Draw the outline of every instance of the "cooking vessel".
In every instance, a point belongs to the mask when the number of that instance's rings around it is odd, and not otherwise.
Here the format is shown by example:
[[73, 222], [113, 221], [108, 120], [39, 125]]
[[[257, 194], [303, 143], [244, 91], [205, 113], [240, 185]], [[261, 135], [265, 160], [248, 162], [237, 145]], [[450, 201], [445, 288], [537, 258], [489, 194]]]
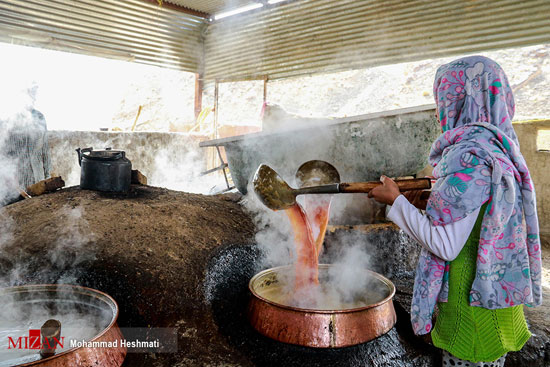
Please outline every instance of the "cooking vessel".
[[[284, 290], [286, 281], [292, 273], [292, 266], [283, 266], [265, 270], [257, 274], [250, 280], [249, 285], [251, 296], [247, 312], [248, 318], [252, 326], [260, 333], [270, 338], [286, 343], [316, 348], [334, 348], [350, 346], [366, 342], [376, 338], [388, 332], [394, 325], [396, 321], [396, 316], [392, 300], [395, 293], [395, 288], [391, 281], [379, 274], [368, 270], [364, 270], [369, 277], [368, 289], [365, 289], [366, 301], [362, 306], [327, 310], [323, 309], [309, 309], [285, 305], [276, 295]], [[333, 265], [325, 264], [319, 264], [319, 279], [322, 284]]]
[[[27, 285], [0, 289], [0, 337], [5, 338], [31, 335], [29, 329], [38, 329], [47, 318], [57, 318], [61, 323], [61, 336], [65, 338], [63, 348], [58, 347], [55, 355], [45, 358], [41, 358], [39, 349], [28, 349], [12, 351], [3, 349], [0, 354], [0, 366], [38, 366], [51, 367], [72, 366], [76, 367], [93, 366], [109, 367], [122, 365], [127, 352], [127, 348], [120, 343], [124, 338], [116, 323], [118, 315], [118, 305], [112, 297], [100, 291], [80, 286], [66, 285]], [[84, 339], [88, 342], [110, 342], [117, 341], [117, 347], [70, 347], [70, 338], [80, 341]]]
[[126, 157], [124, 151], [107, 148], [104, 150], [94, 150], [91, 148], [77, 149], [79, 165], [81, 166], [80, 188], [85, 189], [112, 192], [123, 192], [128, 191], [131, 181], [132, 164]]

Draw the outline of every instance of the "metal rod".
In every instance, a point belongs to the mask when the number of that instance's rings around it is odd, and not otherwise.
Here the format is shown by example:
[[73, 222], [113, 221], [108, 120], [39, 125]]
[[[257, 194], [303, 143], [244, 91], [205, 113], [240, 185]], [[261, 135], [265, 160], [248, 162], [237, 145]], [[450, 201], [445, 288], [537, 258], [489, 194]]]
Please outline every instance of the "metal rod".
[[327, 184], [329, 185], [324, 185], [309, 187], [305, 187], [293, 190], [294, 195], [311, 194], [324, 194], [339, 193], [339, 184]]
[[215, 83], [214, 98], [214, 139], [218, 139], [218, 117], [219, 97], [219, 83], [217, 79], [216, 79]]
[[201, 176], [209, 174], [224, 168], [228, 167], [228, 165], [227, 163], [223, 163], [223, 164], [219, 166], [208, 170], [200, 173]]
[[[225, 172], [225, 168], [223, 168], [224, 180], [225, 178], [226, 185], [229, 190], [230, 188], [230, 187], [226, 171]], [[225, 163], [223, 160], [219, 147], [217, 144], [216, 149], [218, 153], [219, 158], [222, 163], [222, 167]]]
[[235, 186], [230, 186], [232, 187], [228, 187], [227, 189], [222, 190], [216, 193], [219, 194], [224, 193], [232, 190], [235, 189]]

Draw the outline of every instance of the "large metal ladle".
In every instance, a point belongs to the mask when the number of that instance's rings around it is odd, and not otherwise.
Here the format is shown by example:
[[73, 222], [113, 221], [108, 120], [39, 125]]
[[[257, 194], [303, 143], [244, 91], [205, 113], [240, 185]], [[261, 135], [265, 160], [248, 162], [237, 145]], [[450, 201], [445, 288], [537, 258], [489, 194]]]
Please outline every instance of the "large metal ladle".
[[340, 176], [336, 168], [328, 162], [320, 160], [312, 160], [304, 163], [299, 167], [295, 175], [296, 183], [299, 188], [323, 185], [338, 183], [340, 183]]
[[[382, 184], [380, 181], [349, 183], [338, 183], [316, 186], [303, 187], [296, 189], [291, 187], [279, 176], [275, 170], [265, 164], [261, 164], [255, 173], [253, 180], [254, 191], [262, 202], [269, 208], [273, 210], [281, 210], [288, 209], [296, 203], [296, 196], [306, 194], [326, 194], [349, 193], [367, 193], [374, 188]], [[401, 191], [431, 189], [431, 182], [429, 178], [421, 178], [419, 179], [408, 179], [395, 181]]]

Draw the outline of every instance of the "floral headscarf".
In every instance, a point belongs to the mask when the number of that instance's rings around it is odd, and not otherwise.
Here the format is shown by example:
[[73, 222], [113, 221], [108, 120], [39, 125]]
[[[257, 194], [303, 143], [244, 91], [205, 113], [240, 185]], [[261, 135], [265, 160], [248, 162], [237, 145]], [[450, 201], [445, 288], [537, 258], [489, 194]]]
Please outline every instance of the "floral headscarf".
[[[513, 95], [506, 76], [500, 66], [492, 60], [481, 56], [472, 56], [459, 59], [440, 67], [436, 74], [434, 85], [434, 95], [443, 133], [434, 143], [430, 155], [430, 163], [435, 167], [433, 174], [436, 179], [426, 210], [429, 217], [434, 225], [444, 225], [460, 220], [488, 202], [483, 218], [476, 265], [476, 275], [469, 294], [470, 305], [491, 309], [504, 308], [522, 304], [533, 306], [541, 304], [541, 257], [539, 231], [534, 187], [524, 159], [519, 149], [519, 143], [511, 122], [515, 108]], [[416, 334], [426, 334], [432, 329], [432, 315], [437, 301], [446, 303], [448, 295], [448, 279], [449, 263], [423, 249], [417, 267], [411, 310], [411, 320]]]

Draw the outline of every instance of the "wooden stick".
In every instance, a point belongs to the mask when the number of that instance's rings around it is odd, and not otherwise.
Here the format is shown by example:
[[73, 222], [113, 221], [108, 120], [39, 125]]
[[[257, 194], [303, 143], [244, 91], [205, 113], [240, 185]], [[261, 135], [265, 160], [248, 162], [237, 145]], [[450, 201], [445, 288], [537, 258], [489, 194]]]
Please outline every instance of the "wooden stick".
[[58, 177], [52, 177], [38, 182], [26, 188], [26, 192], [33, 196], [38, 196], [46, 193], [55, 191], [65, 186], [65, 183], [61, 177], [57, 176]]
[[[345, 183], [340, 183], [340, 192], [345, 193], [367, 193], [371, 190], [378, 186], [382, 185], [382, 183], [378, 181], [373, 181], [371, 182]], [[395, 182], [398, 186], [401, 191], [418, 190], [422, 190], [431, 188], [431, 180], [428, 178], [418, 178], [420, 179], [415, 179], [395, 180]]]
[[144, 175], [138, 170], [132, 170], [131, 173], [131, 182], [132, 184], [147, 185], [147, 177]]
[[22, 197], [26, 199], [28, 199], [32, 198], [28, 193], [21, 189], [19, 189], [19, 192]]
[[139, 105], [137, 114], [135, 118], [135, 120], [131, 128], [131, 131], [134, 131], [136, 127], [137, 122], [143, 107], [142, 105]]

